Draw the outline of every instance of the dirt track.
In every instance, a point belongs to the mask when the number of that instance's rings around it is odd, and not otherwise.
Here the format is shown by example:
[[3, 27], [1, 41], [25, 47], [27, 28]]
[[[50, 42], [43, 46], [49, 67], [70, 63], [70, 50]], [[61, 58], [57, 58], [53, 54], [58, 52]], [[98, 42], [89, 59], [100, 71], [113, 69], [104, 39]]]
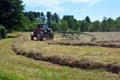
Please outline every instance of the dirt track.
[[40, 51], [29, 50], [29, 51], [21, 47], [23, 44], [24, 43], [28, 40], [24, 35], [20, 36], [12, 45], [12, 49], [15, 53], [16, 51], [16, 54], [25, 56], [31, 58], [38, 60], [40, 60], [47, 61], [52, 63], [57, 64], [64, 66], [68, 66], [73, 68], [73, 67], [77, 68], [88, 69], [104, 69], [111, 72], [115, 73], [119, 73], [120, 71], [120, 63], [116, 62], [112, 63], [108, 63], [106, 64], [101, 62], [97, 62], [93, 60], [87, 59], [83, 58], [85, 59], [78, 59], [70, 56], [62, 55], [51, 55], [44, 53], [38, 52]]

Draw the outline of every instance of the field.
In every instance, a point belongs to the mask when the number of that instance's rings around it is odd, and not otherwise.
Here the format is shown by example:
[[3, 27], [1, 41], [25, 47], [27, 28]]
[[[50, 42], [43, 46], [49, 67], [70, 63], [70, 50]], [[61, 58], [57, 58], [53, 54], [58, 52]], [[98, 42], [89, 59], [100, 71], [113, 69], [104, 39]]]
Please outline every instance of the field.
[[[85, 42], [90, 43], [92, 38], [91, 37], [86, 35], [80, 34], [80, 36], [77, 35], [71, 36], [70, 35], [64, 36], [60, 33], [55, 33], [55, 39], [53, 40], [45, 40], [41, 42], [39, 41], [33, 40], [35, 41], [30, 40], [30, 38], [29, 33], [22, 33], [24, 34], [19, 33], [21, 37], [17, 38], [16, 35], [18, 33], [11, 33], [13, 34], [9, 34], [10, 38], [2, 40], [0, 40], [0, 46], [1, 44], [0, 51], [0, 76], [2, 80], [51, 80], [118, 80], [120, 79], [120, 75], [119, 71], [120, 71], [119, 65], [120, 59], [120, 48], [101, 47], [99, 46], [77, 46], [53, 44], [49, 44], [49, 43], [60, 42], [65, 42], [76, 43]], [[93, 35], [98, 39], [94, 42], [100, 42], [108, 44], [111, 43], [120, 46], [120, 41], [119, 43], [120, 38], [119, 36], [120, 32], [106, 32], [102, 33], [98, 32], [94, 33], [90, 33], [86, 33], [89, 34]], [[114, 71], [108, 70], [106, 69], [111, 69], [111, 66], [108, 65], [112, 65], [113, 68], [117, 68], [118, 73], [114, 73]], [[72, 65], [74, 63], [75, 65], [74, 61], [76, 61], [85, 66], [80, 66], [80, 67]], [[15, 55], [17, 54], [22, 54], [20, 55]], [[100, 65], [98, 66], [96, 68], [96, 65]], [[26, 56], [28, 57], [23, 57]], [[102, 64], [102, 69], [101, 67]], [[92, 67], [87, 67], [90, 66]]]
[[[28, 41], [24, 43], [26, 44], [21, 45], [23, 46], [23, 48], [30, 50], [34, 50], [39, 51], [39, 52], [48, 54], [53, 55], [61, 54], [64, 55], [68, 55], [72, 56], [76, 58], [90, 58], [90, 59], [99, 61], [104, 62], [119, 62], [120, 60], [120, 56], [119, 58], [120, 52], [120, 48], [110, 48], [106, 47], [92, 46], [72, 46], [58, 45], [60, 44], [56, 45], [50, 45], [47, 43], [58, 42], [62, 42], [67, 43], [65, 42], [78, 43], [82, 41], [78, 40], [73, 40], [69, 39], [69, 40], [64, 37], [63, 39], [62, 34], [55, 34], [55, 39], [51, 41], [50, 40], [46, 40], [42, 42], [34, 41], [29, 40], [31, 39], [26, 40]], [[120, 35], [119, 31], [117, 34], [117, 32], [115, 33], [88, 33], [96, 36], [98, 40], [95, 41], [117, 41], [113, 43], [113, 44], [119, 45], [120, 43], [118, 40], [120, 40], [119, 33]], [[86, 40], [86, 42], [90, 42], [90, 39], [86, 39], [90, 37], [88, 35], [88, 37], [85, 35], [80, 35], [85, 42], [85, 38]]]

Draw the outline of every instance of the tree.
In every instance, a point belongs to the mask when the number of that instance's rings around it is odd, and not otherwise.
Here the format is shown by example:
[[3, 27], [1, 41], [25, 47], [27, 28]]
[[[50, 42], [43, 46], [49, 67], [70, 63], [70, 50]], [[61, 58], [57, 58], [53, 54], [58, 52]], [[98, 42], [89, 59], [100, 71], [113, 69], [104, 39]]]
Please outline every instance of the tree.
[[28, 17], [31, 22], [34, 22], [36, 19], [34, 14], [35, 13], [31, 11], [29, 12], [28, 13]]
[[59, 21], [59, 15], [58, 17], [57, 13], [54, 13], [52, 16], [52, 22], [54, 22], [58, 23]]
[[85, 18], [81, 23], [81, 31], [91, 31], [88, 29], [91, 29], [92, 25], [89, 17], [87, 15]]
[[107, 21], [107, 31], [114, 31], [114, 26], [115, 28], [114, 22], [112, 18], [108, 18]]
[[85, 20], [87, 23], [91, 23], [91, 21], [89, 17], [90, 16], [86, 16]]
[[45, 16], [43, 12], [41, 12], [41, 14], [40, 18], [42, 22], [45, 22]]
[[115, 31], [120, 31], [120, 20], [115, 20]]
[[64, 20], [61, 21], [60, 30], [63, 31], [67, 31], [68, 27], [68, 22]]
[[116, 19], [116, 20], [120, 20], [120, 17], [119, 17], [117, 18]]
[[79, 30], [83, 31], [87, 31], [88, 28], [87, 25], [84, 20], [81, 22], [81, 29]]
[[56, 16], [52, 15], [52, 23], [55, 23], [55, 17]]
[[20, 0], [0, 0], [0, 24], [4, 25], [8, 30], [13, 29], [17, 29], [23, 27], [21, 25], [25, 24], [24, 23], [23, 21], [22, 23], [23, 18], [25, 18], [25, 17], [22, 12], [24, 8], [23, 4], [22, 6], [22, 1]]
[[114, 22], [115, 27], [114, 28], [115, 31], [120, 31], [120, 17], [118, 17]]
[[107, 17], [104, 17], [102, 23], [102, 31], [107, 31]]
[[74, 28], [74, 31], [81, 31], [81, 21], [78, 21], [76, 20]]
[[94, 21], [93, 23], [93, 27], [89, 30], [92, 31], [102, 31], [101, 23], [97, 20], [98, 21]]
[[68, 23], [68, 28], [71, 28], [73, 31], [74, 29], [76, 19], [75, 21], [74, 16], [70, 15], [65, 15], [64, 17], [63, 15], [63, 20], [67, 21]]
[[55, 22], [59, 23], [57, 22], [59, 22], [59, 17], [57, 13], [54, 13]]
[[28, 11], [30, 12], [24, 12], [24, 14], [31, 22], [35, 22], [37, 18], [40, 18], [40, 13], [38, 12]]
[[0, 40], [2, 38], [6, 38], [7, 36], [7, 31], [5, 27], [5, 26], [0, 25]]
[[49, 27], [51, 27], [52, 17], [51, 12], [47, 12], [47, 22]]
[[55, 31], [60, 31], [60, 24], [55, 22], [53, 22], [52, 25], [52, 30]]

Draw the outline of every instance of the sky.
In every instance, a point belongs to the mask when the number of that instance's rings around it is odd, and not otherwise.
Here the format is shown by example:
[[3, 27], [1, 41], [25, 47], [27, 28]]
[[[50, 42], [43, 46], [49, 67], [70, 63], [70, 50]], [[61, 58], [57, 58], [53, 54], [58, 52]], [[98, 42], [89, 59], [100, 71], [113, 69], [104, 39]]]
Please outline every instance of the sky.
[[45, 15], [46, 13], [46, 12], [50, 11], [52, 13], [57, 13], [60, 17], [61, 18], [65, 15], [73, 15], [77, 20], [81, 20], [85, 19], [86, 15], [87, 17], [88, 15], [92, 22], [93, 21], [97, 20], [102, 21], [103, 19], [103, 17], [107, 17], [107, 18], [111, 17], [113, 19], [117, 19], [115, 18], [120, 17], [120, 0], [22, 0], [24, 5], [25, 5], [25, 11], [29, 11], [44, 12]]

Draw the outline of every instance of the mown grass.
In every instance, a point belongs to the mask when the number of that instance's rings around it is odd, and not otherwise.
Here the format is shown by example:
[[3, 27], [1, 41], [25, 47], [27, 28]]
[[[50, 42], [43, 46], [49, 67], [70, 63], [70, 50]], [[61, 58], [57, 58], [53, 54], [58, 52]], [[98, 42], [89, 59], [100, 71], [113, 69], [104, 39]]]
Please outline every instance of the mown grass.
[[[31, 41], [30, 38], [28, 41], [23, 44], [23, 47], [26, 49], [30, 50], [34, 50], [39, 51], [43, 53], [47, 53], [53, 55], [59, 54], [70, 55], [76, 58], [81, 58], [79, 59], [84, 58], [86, 58], [102, 62], [120, 62], [120, 56], [119, 58], [120, 54], [120, 48], [108, 48], [96, 46], [73, 46], [57, 45], [48, 45], [48, 42], [51, 42], [48, 40], [46, 40], [42, 42], [35, 41]], [[56, 40], [57, 40], [56, 36], [55, 39]]]
[[[102, 70], [84, 70], [75, 68], [71, 68], [57, 65], [49, 63], [50, 62], [38, 61], [22, 56], [18, 55], [11, 50], [11, 46], [12, 42], [15, 42], [13, 41], [17, 39], [15, 38], [10, 38], [6, 39], [0, 40], [0, 64], [2, 72], [1, 74], [5, 74], [4, 76], [8, 77], [5, 79], [8, 80], [6, 79], [10, 80], [14, 80], [15, 77], [15, 80], [21, 80], [19, 79], [24, 80], [118, 80], [120, 79], [120, 75], [119, 74], [115, 74]], [[12, 35], [16, 34], [15, 32], [14, 34], [10, 34]], [[36, 41], [34, 42], [39, 43], [41, 42], [36, 42]], [[34, 43], [30, 43], [28, 44], [32, 44]], [[7, 74], [9, 75], [11, 76], [7, 76]], [[28, 46], [25, 47], [29, 48]], [[45, 45], [44, 48], [46, 47]], [[3, 78], [2, 80], [4, 80]]]

